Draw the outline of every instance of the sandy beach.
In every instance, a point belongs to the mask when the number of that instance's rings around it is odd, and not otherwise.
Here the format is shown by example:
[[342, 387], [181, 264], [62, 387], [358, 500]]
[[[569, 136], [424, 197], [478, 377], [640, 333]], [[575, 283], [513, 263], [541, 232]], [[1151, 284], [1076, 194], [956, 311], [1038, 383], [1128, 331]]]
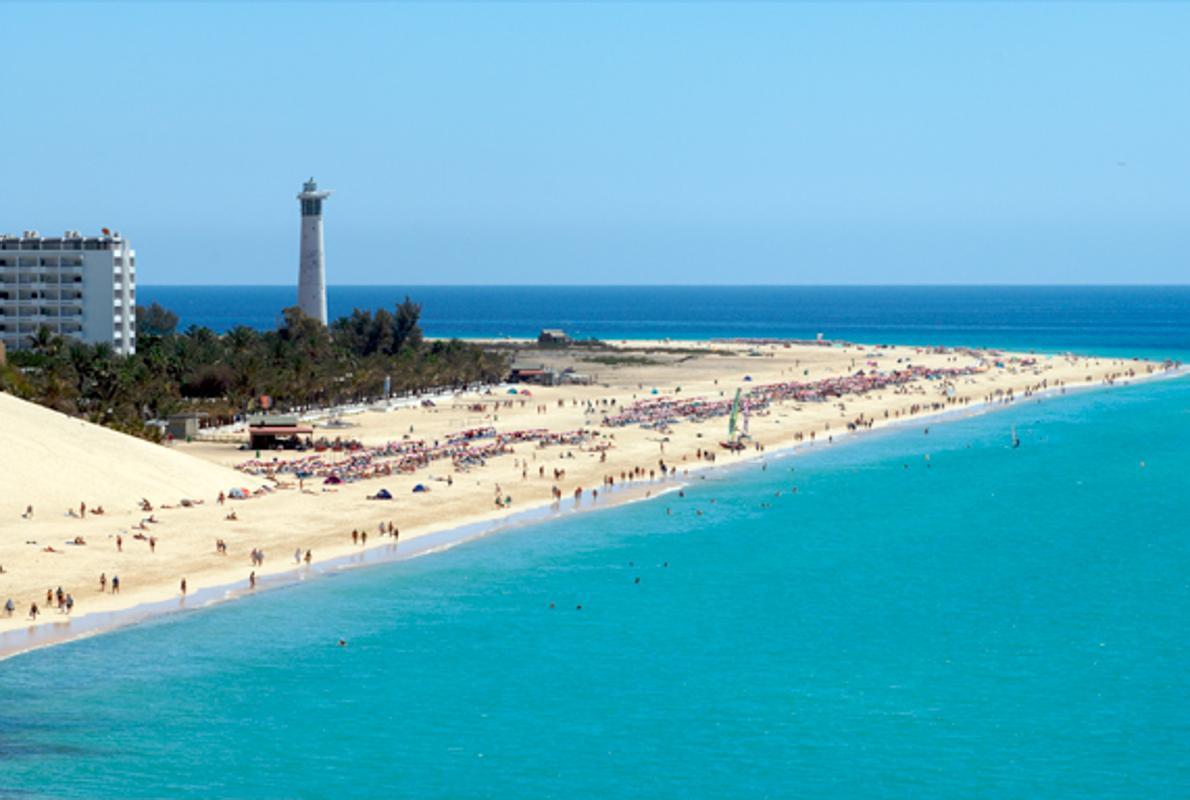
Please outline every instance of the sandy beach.
[[[0, 448], [11, 477], [0, 488], [0, 603], [13, 599], [12, 616], [0, 612], [1, 655], [39, 642], [21, 631], [52, 624], [55, 641], [92, 631], [85, 618], [178, 599], [184, 578], [189, 599], [209, 601], [216, 586], [248, 591], [251, 572], [260, 580], [367, 552], [394, 551], [389, 525], [399, 532], [398, 552], [439, 531], [498, 521], [581, 495], [587, 508], [628, 498], [643, 497], [702, 468], [734, 464], [797, 446], [828, 446], [834, 438], [930, 415], [1019, 400], [1032, 394], [1139, 380], [1162, 374], [1168, 366], [1148, 361], [969, 350], [778, 342], [633, 342], [616, 343], [615, 351], [523, 346], [516, 360], [586, 375], [590, 384], [503, 387], [345, 415], [339, 427], [318, 419], [314, 436], [358, 442], [354, 451], [256, 453], [238, 448], [247, 437], [227, 432], [167, 446], [149, 444], [0, 394]], [[738, 453], [726, 449], [728, 410], [738, 389], [746, 399], [749, 438]], [[59, 587], [75, 601], [70, 614], [56, 606]], [[248, 499], [225, 498], [235, 486], [248, 490]], [[348, 477], [342, 484], [325, 482], [330, 473]], [[264, 551], [263, 564], [252, 564], [251, 551]], [[369, 499], [385, 488], [393, 500]], [[30, 619], [33, 602], [41, 615]]]

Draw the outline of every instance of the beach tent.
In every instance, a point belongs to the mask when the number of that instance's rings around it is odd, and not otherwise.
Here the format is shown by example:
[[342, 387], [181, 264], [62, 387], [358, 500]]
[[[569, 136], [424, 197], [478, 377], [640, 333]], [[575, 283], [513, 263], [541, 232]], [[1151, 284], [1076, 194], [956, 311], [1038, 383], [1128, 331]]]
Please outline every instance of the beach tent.
[[382, 487], [374, 496], [374, 498], [380, 500], [391, 500], [393, 497], [391, 493], [386, 489]]
[[420, 493], [429, 491], [427, 487], [423, 484], [419, 483], [413, 487], [412, 491], [415, 493]]
[[518, 390], [514, 388], [511, 388], [507, 390], [507, 394], [511, 395], [515, 395], [518, 394]]
[[330, 475], [324, 480], [324, 484], [334, 485], [338, 485], [342, 483], [342, 479], [336, 475]]
[[234, 487], [228, 493], [229, 498], [242, 499], [249, 496], [247, 490], [238, 487]]

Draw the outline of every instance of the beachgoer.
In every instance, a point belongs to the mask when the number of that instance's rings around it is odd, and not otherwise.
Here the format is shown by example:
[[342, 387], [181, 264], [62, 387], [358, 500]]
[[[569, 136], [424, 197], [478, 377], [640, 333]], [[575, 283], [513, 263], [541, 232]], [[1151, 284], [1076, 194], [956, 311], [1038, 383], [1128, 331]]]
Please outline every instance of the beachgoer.
[[14, 601], [9, 597], [6, 602], [4, 607], [6, 614], [6, 616], [11, 617], [15, 610], [15, 605]]
[[123, 539], [121, 535], [117, 535], [116, 539], [116, 543], [118, 552], [122, 552]]
[[74, 600], [72, 595], [68, 593], [66, 596], [65, 604], [66, 608], [66, 614], [70, 615], [73, 609], [74, 604]]
[[312, 554], [311, 550], [306, 550], [304, 558], [305, 563], [308, 565], [312, 562]]
[[101, 573], [100, 579], [99, 580], [101, 593], [105, 592], [106, 588], [107, 580], [105, 573]]
[[254, 571], [250, 573], [249, 580], [249, 585], [251, 589], [254, 589], [256, 585], [256, 575]]
[[30, 608], [29, 617], [31, 620], [35, 620], [40, 612], [38, 607], [36, 603], [32, 603]]
[[156, 541], [155, 537], [149, 537], [149, 544], [151, 553], [155, 553]]
[[112, 593], [115, 594], [120, 592], [120, 580], [118, 575], [113, 575], [111, 581], [111, 585]]

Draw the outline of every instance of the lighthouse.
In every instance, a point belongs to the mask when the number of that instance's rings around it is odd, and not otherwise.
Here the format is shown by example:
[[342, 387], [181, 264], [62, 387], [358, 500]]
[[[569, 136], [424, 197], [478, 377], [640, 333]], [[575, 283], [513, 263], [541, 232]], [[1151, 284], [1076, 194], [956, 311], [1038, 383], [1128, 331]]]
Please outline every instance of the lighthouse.
[[304, 183], [302, 192], [296, 195], [300, 202], [301, 214], [300, 265], [299, 271], [298, 306], [305, 315], [318, 320], [324, 325], [328, 322], [326, 294], [322, 207], [324, 201], [332, 192], [318, 190], [316, 181], [312, 178]]

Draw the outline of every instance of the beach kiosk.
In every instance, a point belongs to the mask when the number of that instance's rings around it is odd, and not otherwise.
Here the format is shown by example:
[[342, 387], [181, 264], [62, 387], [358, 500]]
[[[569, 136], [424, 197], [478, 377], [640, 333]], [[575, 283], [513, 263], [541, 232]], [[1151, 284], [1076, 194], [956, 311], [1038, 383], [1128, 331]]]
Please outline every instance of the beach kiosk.
[[[299, 417], [291, 415], [262, 415], [248, 419], [249, 448], [256, 450], [294, 449], [311, 444], [309, 440], [313, 433], [313, 427], [299, 424]], [[302, 437], [306, 437], [306, 441], [302, 443]]]

